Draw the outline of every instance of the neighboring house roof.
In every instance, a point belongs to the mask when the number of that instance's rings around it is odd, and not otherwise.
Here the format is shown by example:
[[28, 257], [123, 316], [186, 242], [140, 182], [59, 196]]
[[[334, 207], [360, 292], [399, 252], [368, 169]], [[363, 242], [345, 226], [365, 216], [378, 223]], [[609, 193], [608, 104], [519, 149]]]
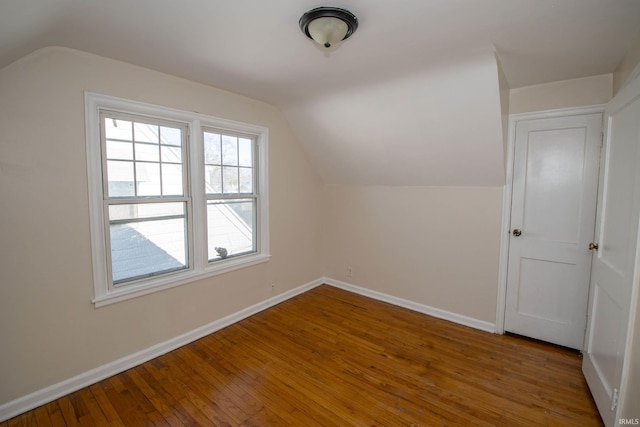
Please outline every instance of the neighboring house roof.
[[[158, 272], [164, 272], [184, 268], [186, 263], [186, 253], [183, 231], [185, 222], [181, 219], [171, 219], [113, 225], [110, 227], [112, 268], [114, 282], [129, 278], [150, 276]], [[252, 230], [245, 220], [229, 205], [217, 203], [208, 205], [207, 214], [209, 228], [209, 254], [216, 258], [215, 247], [223, 247], [227, 249], [229, 256], [252, 251]]]

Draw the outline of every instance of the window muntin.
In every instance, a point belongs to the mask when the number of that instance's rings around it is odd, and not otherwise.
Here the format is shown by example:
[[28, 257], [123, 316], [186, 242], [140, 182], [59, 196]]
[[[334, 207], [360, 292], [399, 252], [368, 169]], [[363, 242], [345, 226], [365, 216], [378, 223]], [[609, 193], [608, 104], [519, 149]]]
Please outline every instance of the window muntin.
[[109, 198], [127, 197], [174, 196], [182, 196], [186, 194], [183, 172], [184, 167], [183, 163], [186, 134], [184, 127], [178, 124], [170, 125], [131, 116], [127, 120], [120, 118], [116, 114], [103, 111], [101, 115], [104, 132], [103, 143], [107, 166], [105, 172], [105, 182], [108, 184], [105, 191]]
[[255, 139], [239, 134], [206, 128], [203, 133], [206, 208], [207, 214], [207, 244], [208, 259], [211, 263], [231, 257], [255, 253], [258, 247], [256, 228], [258, 211], [258, 195], [256, 191], [257, 152]]

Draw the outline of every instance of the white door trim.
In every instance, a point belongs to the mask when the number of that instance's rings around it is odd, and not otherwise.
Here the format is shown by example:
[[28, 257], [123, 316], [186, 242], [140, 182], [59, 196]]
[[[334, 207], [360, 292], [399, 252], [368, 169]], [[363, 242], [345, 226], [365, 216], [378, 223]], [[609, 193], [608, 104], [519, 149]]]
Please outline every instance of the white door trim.
[[603, 113], [605, 108], [605, 104], [593, 106], [559, 109], [528, 113], [513, 114], [508, 116], [508, 134], [506, 156], [506, 176], [503, 194], [501, 233], [498, 278], [499, 282], [498, 284], [496, 316], [496, 333], [500, 334], [504, 334], [504, 323], [506, 307], [507, 275], [507, 270], [509, 250], [509, 244], [513, 178], [514, 160], [515, 134], [516, 126], [519, 121], [539, 119], [563, 117], [599, 113]]

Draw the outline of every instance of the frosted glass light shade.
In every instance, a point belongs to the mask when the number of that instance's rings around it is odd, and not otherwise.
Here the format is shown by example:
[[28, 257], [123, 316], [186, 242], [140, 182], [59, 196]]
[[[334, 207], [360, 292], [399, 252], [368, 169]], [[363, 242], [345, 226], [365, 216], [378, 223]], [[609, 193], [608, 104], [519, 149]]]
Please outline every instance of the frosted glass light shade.
[[355, 15], [344, 9], [323, 6], [312, 9], [303, 14], [299, 21], [300, 29], [310, 38], [327, 48], [351, 36], [358, 26], [358, 21]]
[[325, 17], [316, 19], [310, 22], [308, 26], [308, 30], [313, 40], [326, 47], [327, 48], [336, 43], [344, 39], [348, 31], [348, 27], [346, 23], [338, 18], [330, 17]]

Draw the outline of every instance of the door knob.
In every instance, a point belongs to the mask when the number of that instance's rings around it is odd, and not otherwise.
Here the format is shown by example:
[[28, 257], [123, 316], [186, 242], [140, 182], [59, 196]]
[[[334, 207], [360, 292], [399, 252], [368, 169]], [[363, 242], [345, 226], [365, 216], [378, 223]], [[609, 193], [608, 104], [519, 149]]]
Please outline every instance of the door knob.
[[591, 242], [589, 245], [589, 250], [596, 250], [597, 252], [598, 248], [598, 244]]
[[512, 236], [519, 237], [522, 233], [523, 232], [519, 229], [514, 229], [512, 233], [514, 235]]

